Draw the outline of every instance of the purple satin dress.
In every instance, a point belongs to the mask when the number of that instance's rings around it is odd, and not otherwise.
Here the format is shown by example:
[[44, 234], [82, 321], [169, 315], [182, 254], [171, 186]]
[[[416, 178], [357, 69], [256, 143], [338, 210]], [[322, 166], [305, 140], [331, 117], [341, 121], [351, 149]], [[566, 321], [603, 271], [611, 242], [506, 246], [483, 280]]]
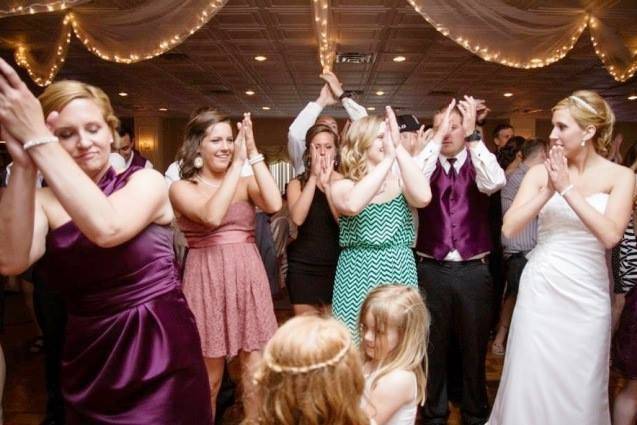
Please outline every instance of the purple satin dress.
[[[177, 276], [172, 245], [171, 227], [152, 224], [128, 242], [112, 248], [100, 248], [84, 236], [72, 221], [48, 233], [43, 267], [49, 282], [65, 296], [68, 318], [61, 373], [62, 389], [67, 409], [67, 424], [212, 424], [209, 386], [194, 318], [183, 296]], [[124, 186], [129, 176], [141, 168], [132, 167], [118, 176], [111, 168], [98, 184], [107, 196]]]

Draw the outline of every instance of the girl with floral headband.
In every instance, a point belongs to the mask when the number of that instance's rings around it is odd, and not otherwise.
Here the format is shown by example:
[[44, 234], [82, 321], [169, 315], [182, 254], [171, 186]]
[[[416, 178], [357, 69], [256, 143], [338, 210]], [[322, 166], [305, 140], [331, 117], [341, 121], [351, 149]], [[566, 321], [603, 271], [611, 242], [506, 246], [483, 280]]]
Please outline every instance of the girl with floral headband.
[[257, 423], [267, 425], [367, 425], [371, 423], [360, 406], [364, 387], [360, 357], [346, 328], [335, 319], [312, 316], [297, 316], [280, 327], [264, 349], [262, 361], [255, 376], [257, 392], [259, 398]]

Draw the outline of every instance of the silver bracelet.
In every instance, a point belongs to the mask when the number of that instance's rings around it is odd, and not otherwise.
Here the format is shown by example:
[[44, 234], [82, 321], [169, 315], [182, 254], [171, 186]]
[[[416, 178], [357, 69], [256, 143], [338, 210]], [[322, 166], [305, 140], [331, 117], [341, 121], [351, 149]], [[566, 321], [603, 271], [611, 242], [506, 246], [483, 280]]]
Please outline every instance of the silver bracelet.
[[563, 197], [571, 190], [575, 187], [573, 186], [575, 185], [571, 184], [570, 185], [566, 187], [563, 191], [560, 192], [560, 195]]
[[58, 137], [52, 136], [46, 136], [39, 138], [30, 140], [26, 142], [23, 146], [23, 150], [28, 150], [36, 146], [45, 144], [54, 143], [58, 143], [59, 141]]
[[251, 166], [252, 166], [260, 162], [264, 161], [264, 157], [263, 154], [259, 154], [248, 160], [248, 161]]

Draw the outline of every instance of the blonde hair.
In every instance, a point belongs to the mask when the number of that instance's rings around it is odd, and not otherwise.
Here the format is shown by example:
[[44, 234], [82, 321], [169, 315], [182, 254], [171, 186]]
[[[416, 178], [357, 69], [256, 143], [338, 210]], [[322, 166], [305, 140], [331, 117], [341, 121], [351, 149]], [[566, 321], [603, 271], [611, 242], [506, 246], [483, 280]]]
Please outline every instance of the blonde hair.
[[612, 134], [615, 121], [615, 116], [611, 108], [608, 104], [600, 95], [593, 91], [585, 90], [580, 90], [573, 93], [556, 104], [551, 110], [554, 112], [559, 109], [567, 109], [578, 125], [583, 129], [591, 124], [597, 129], [592, 139], [594, 147], [598, 153], [605, 154], [611, 141]]
[[103, 119], [109, 127], [113, 136], [113, 142], [118, 144], [118, 138], [117, 129], [120, 123], [119, 119], [115, 116], [112, 105], [109, 98], [104, 91], [97, 87], [81, 82], [73, 80], [61, 80], [48, 86], [38, 98], [42, 106], [45, 117], [54, 111], [59, 112], [72, 101], [78, 99], [88, 99], [93, 101], [99, 108], [102, 112]]
[[351, 338], [347, 329], [335, 319], [312, 316], [299, 316], [290, 320], [280, 327], [265, 348], [262, 360], [255, 377], [259, 402], [257, 423], [269, 425], [369, 425], [369, 420], [360, 406], [364, 385], [361, 362], [357, 351], [352, 346]]
[[367, 116], [354, 121], [350, 126], [341, 144], [340, 170], [344, 177], [356, 181], [361, 180], [367, 173], [367, 151], [378, 135], [383, 119], [378, 116]]
[[[375, 346], [379, 352], [387, 344], [386, 335], [389, 326], [395, 326], [398, 332], [398, 344], [386, 357], [380, 360], [379, 365], [371, 384], [372, 389], [382, 377], [395, 370], [411, 371], [416, 375], [417, 385], [417, 402], [424, 403], [426, 396], [426, 384], [428, 371], [427, 347], [431, 317], [418, 289], [402, 285], [382, 285], [370, 291], [360, 310], [359, 323], [361, 327], [361, 336], [364, 335], [364, 320], [369, 314], [373, 318], [376, 337]], [[365, 361], [372, 360], [361, 346], [362, 355]]]

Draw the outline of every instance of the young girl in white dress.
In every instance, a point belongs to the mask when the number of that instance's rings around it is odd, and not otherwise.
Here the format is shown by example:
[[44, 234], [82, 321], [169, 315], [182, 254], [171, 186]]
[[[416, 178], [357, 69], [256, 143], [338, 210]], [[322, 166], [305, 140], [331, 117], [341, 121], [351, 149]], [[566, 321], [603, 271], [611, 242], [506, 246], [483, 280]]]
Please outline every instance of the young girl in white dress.
[[361, 349], [364, 362], [363, 369], [366, 393], [363, 399], [363, 407], [374, 425], [413, 425], [416, 418], [418, 404], [424, 403], [426, 393], [427, 361], [426, 355], [430, 321], [430, 315], [417, 289], [400, 285], [383, 285], [371, 291], [362, 305], [359, 321], [362, 340]]

